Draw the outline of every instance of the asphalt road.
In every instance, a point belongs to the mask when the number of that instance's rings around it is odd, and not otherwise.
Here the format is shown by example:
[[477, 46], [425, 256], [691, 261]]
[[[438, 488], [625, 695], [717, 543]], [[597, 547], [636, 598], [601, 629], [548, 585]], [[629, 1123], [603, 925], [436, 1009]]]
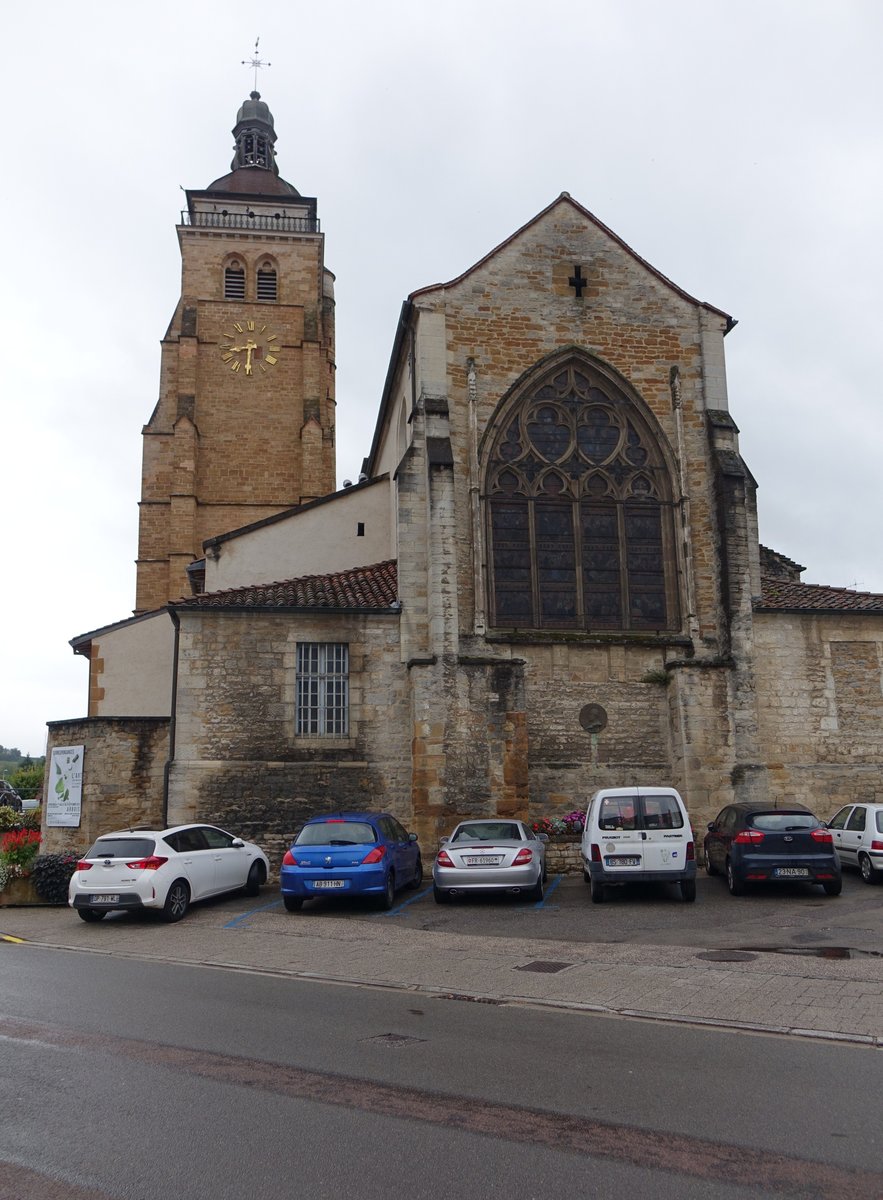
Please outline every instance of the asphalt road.
[[0, 946], [0, 1200], [150, 1200], [172, 1194], [190, 1200], [259, 1196], [264, 1200], [356, 1196], [379, 1200], [403, 1191], [412, 1200], [452, 1194], [461, 1199], [652, 1196], [656, 1200], [728, 1200], [773, 1195], [877, 1200], [883, 1192], [879, 1111], [869, 1098], [879, 1094], [877, 1053], [862, 1048], [575, 1014], [508, 1008], [176, 965], [7, 944]]

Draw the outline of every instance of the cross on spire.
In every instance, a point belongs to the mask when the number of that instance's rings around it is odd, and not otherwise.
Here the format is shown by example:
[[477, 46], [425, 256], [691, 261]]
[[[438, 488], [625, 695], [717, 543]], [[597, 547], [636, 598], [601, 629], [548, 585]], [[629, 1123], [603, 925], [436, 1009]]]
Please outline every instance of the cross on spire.
[[248, 65], [254, 69], [255, 75], [254, 90], [257, 91], [257, 76], [258, 69], [271, 66], [271, 62], [266, 62], [260, 59], [258, 51], [259, 43], [259, 35], [256, 39], [253, 55], [250, 60], [241, 60], [241, 65]]
[[581, 265], [574, 265], [574, 275], [568, 279], [569, 285], [575, 289], [576, 298], [581, 298], [583, 288], [588, 285], [588, 280], [582, 276]]

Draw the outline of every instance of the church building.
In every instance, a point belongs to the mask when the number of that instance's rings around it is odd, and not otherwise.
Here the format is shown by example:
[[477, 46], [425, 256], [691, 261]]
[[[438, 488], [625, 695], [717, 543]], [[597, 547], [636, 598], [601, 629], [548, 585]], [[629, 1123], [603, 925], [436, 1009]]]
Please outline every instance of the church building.
[[[800, 801], [824, 817], [851, 800], [883, 800], [883, 596], [803, 583], [799, 564], [759, 544], [755, 480], [743, 459], [727, 393], [724, 340], [736, 322], [664, 277], [566, 191], [456, 279], [413, 291], [403, 305], [359, 482], [335, 491], [334, 292], [316, 205], [278, 175], [273, 115], [256, 91], [238, 110], [232, 171], [188, 196], [178, 233], [182, 259], [181, 297], [163, 341], [159, 400], [145, 427], [135, 615], [71, 640], [89, 662], [88, 715], [50, 724], [49, 746], [84, 746], [81, 843], [120, 825], [210, 820], [260, 842], [276, 862], [306, 816], [343, 808], [388, 810], [419, 834], [427, 854], [460, 817], [491, 814], [534, 819], [580, 809], [599, 786], [674, 785], [684, 796], [696, 830], [733, 799]], [[47, 843], [70, 844], [74, 831], [46, 829]]]

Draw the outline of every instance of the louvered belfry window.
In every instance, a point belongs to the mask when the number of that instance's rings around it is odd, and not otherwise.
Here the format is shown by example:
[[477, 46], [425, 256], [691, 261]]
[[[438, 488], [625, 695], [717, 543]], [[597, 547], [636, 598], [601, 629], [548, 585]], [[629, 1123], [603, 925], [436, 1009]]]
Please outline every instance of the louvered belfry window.
[[635, 403], [612, 380], [580, 359], [540, 377], [513, 408], [506, 408], [489, 446], [484, 500], [488, 527], [491, 624], [498, 628], [585, 631], [671, 631], [679, 628], [673, 525], [671, 477], [657, 437]]
[[344, 643], [298, 643], [296, 673], [296, 734], [304, 736], [348, 736], [348, 695], [349, 673], [348, 645]]
[[245, 298], [245, 272], [243, 267], [236, 262], [225, 268], [224, 277], [224, 299], [242, 300]]
[[257, 300], [262, 301], [275, 301], [277, 297], [277, 274], [271, 264], [264, 264], [257, 271]]

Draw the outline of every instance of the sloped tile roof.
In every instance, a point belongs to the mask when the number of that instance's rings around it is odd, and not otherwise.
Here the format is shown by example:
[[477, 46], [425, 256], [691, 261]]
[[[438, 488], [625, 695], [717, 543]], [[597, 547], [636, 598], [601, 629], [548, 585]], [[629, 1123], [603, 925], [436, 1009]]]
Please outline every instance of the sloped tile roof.
[[397, 569], [395, 559], [376, 564], [324, 575], [313, 575], [290, 580], [196, 595], [174, 603], [173, 608], [240, 608], [328, 609], [365, 611], [390, 609], [397, 601]]
[[756, 606], [758, 611], [825, 612], [844, 611], [862, 613], [883, 613], [883, 595], [821, 585], [809, 584], [766, 575], [762, 580], [762, 598]]

